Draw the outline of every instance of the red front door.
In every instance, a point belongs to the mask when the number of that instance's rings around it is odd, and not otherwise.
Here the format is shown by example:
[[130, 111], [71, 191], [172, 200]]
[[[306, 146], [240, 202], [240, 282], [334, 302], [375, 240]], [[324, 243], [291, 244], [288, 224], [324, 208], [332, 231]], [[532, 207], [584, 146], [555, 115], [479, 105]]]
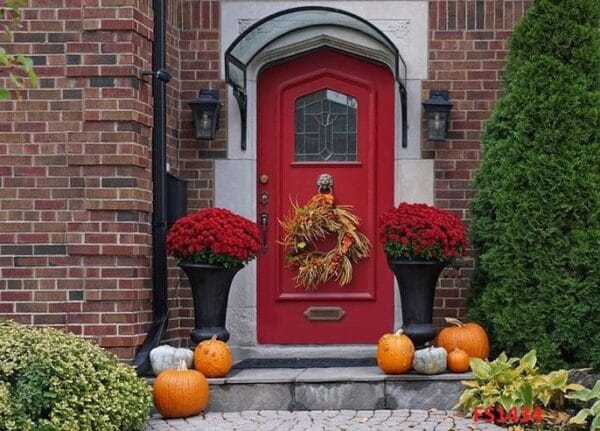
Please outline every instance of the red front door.
[[[258, 257], [258, 342], [266, 343], [373, 343], [384, 333], [393, 329], [393, 280], [377, 237], [377, 226], [380, 214], [393, 205], [394, 131], [394, 83], [392, 73], [383, 66], [329, 49], [321, 49], [266, 68], [258, 76], [258, 153], [257, 220], [266, 219], [266, 250]], [[321, 173], [333, 176], [333, 191], [337, 205], [351, 205], [361, 220], [359, 230], [368, 237], [372, 245], [370, 256], [354, 265], [352, 283], [343, 286], [331, 281], [313, 291], [307, 291], [295, 282], [296, 269], [286, 265], [285, 251], [279, 243], [284, 236], [279, 221], [290, 215], [292, 201], [304, 205], [317, 191], [316, 179]]]

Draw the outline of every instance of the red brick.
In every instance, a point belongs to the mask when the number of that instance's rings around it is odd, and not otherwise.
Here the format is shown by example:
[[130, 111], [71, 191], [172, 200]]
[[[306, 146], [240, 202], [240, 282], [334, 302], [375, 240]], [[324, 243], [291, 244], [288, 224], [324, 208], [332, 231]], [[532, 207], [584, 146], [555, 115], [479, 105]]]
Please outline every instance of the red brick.
[[32, 292], [26, 291], [5, 291], [0, 293], [0, 300], [3, 302], [30, 301], [32, 300]]
[[95, 324], [100, 322], [101, 314], [95, 313], [70, 313], [68, 316], [68, 322], [75, 324]]
[[33, 275], [33, 270], [30, 268], [2, 268], [1, 273], [3, 278], [31, 278]]
[[96, 336], [117, 335], [117, 325], [87, 325], [83, 327], [83, 334], [87, 336]]
[[44, 303], [22, 302], [24, 303], [16, 302], [16, 313], [48, 313], [48, 305]]

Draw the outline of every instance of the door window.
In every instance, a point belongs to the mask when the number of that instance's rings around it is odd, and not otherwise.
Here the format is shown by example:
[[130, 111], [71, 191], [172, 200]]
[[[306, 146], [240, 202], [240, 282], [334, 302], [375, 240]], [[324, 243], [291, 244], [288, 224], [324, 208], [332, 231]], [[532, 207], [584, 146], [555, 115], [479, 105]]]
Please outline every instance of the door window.
[[324, 89], [298, 98], [295, 103], [295, 153], [294, 161], [299, 162], [351, 162], [357, 160], [356, 130], [358, 102], [356, 98], [330, 89]]

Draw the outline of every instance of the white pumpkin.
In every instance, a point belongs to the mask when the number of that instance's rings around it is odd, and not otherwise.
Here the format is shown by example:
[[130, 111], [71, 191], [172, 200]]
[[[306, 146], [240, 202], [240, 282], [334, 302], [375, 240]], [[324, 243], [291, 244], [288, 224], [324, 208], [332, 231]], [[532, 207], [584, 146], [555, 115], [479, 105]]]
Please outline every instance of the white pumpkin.
[[167, 345], [162, 345], [151, 350], [149, 357], [152, 369], [155, 375], [158, 376], [163, 371], [167, 369], [177, 369], [183, 359], [188, 369], [192, 368], [194, 355], [192, 350], [185, 348], [177, 348]]
[[422, 374], [438, 374], [446, 371], [447, 363], [447, 351], [443, 348], [437, 348], [432, 346], [427, 348], [416, 351], [413, 362], [413, 367], [416, 372]]

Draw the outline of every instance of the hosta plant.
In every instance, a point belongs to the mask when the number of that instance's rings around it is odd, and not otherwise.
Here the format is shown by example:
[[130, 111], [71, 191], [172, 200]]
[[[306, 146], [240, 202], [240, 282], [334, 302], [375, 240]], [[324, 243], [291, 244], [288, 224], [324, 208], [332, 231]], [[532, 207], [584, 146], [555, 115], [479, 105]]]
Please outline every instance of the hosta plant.
[[584, 389], [580, 384], [568, 384], [568, 372], [564, 370], [553, 371], [547, 374], [540, 374], [536, 365], [537, 360], [535, 349], [520, 358], [508, 358], [504, 352], [495, 360], [490, 362], [477, 358], [472, 358], [469, 363], [476, 380], [462, 382], [467, 388], [460, 397], [459, 402], [455, 407], [463, 410], [470, 417], [476, 409], [484, 409], [488, 407], [497, 408], [501, 407], [507, 412], [514, 408], [521, 409], [525, 407], [532, 410], [537, 407], [548, 408], [560, 408], [564, 403], [564, 397], [567, 392]]
[[578, 400], [586, 402], [594, 402], [590, 407], [582, 409], [575, 417], [571, 418], [570, 423], [583, 425], [587, 423], [589, 417], [591, 421], [589, 429], [592, 431], [596, 431], [600, 430], [600, 381], [597, 381], [592, 389], [584, 388], [570, 393], [566, 395], [566, 398]]

